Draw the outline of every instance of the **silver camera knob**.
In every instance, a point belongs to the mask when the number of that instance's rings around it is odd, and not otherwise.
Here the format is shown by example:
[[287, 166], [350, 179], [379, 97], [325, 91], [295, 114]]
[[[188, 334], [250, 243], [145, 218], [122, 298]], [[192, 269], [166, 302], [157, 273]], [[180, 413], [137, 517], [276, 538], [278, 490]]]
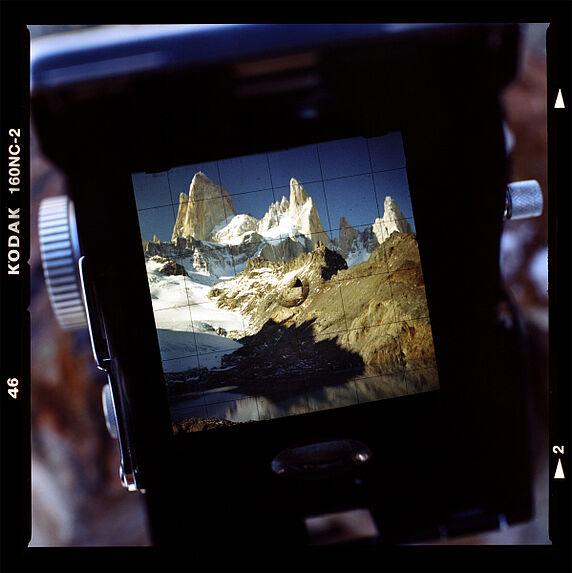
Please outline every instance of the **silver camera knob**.
[[507, 219], [515, 220], [536, 217], [542, 215], [543, 209], [543, 198], [542, 191], [539, 184], [536, 180], [525, 180], [508, 184], [506, 194], [505, 217]]
[[74, 209], [72, 201], [66, 196], [59, 196], [43, 199], [40, 205], [38, 222], [39, 242], [44, 276], [52, 308], [61, 327], [66, 330], [74, 330], [88, 326], [78, 266], [78, 262], [81, 256]]

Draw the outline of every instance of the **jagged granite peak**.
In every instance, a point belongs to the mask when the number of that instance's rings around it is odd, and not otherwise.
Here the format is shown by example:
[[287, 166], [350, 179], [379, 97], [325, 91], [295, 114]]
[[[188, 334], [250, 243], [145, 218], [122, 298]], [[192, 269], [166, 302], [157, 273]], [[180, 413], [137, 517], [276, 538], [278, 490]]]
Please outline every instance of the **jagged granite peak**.
[[345, 217], [341, 217], [339, 225], [339, 239], [338, 244], [339, 248], [344, 256], [347, 256], [349, 253], [355, 240], [360, 234], [357, 230], [352, 227]]
[[195, 238], [201, 240], [206, 240], [214, 229], [228, 218], [236, 213], [231, 197], [222, 187], [212, 181], [203, 172], [197, 172], [191, 181], [188, 195], [180, 193], [178, 212], [172, 236], [172, 242], [179, 237]]
[[384, 213], [382, 218], [376, 218], [376, 219], [373, 225], [373, 230], [380, 243], [387, 239], [395, 231], [402, 233], [413, 233], [412, 227], [403, 214], [396, 201], [389, 196], [386, 196], [384, 203]]
[[290, 197], [289, 202], [291, 210], [298, 210], [309, 200], [309, 196], [303, 186], [296, 179], [292, 177], [290, 181]]
[[257, 231], [263, 235], [267, 233], [272, 229], [280, 226], [280, 221], [281, 215], [284, 215], [288, 210], [288, 206], [283, 207], [283, 203], [278, 202], [271, 203], [263, 218], [258, 222]]
[[350, 224], [344, 216], [342, 216], [339, 223], [340, 229], [353, 229], [352, 225]]
[[318, 244], [322, 244], [326, 246], [331, 246], [331, 241], [328, 235], [324, 231], [316, 205], [304, 188], [295, 178], [291, 178], [290, 183], [290, 194], [288, 214], [293, 223], [295, 228], [306, 238], [307, 250], [313, 250]]
[[[266, 213], [258, 223], [257, 231], [271, 242], [275, 246], [289, 237], [298, 238], [306, 251], [311, 251], [320, 243], [330, 246], [332, 241], [324, 231], [316, 205], [304, 188], [294, 177], [290, 179], [290, 194], [289, 199], [285, 196], [270, 205]], [[290, 249], [287, 251], [291, 254], [299, 249], [295, 248], [294, 252]]]

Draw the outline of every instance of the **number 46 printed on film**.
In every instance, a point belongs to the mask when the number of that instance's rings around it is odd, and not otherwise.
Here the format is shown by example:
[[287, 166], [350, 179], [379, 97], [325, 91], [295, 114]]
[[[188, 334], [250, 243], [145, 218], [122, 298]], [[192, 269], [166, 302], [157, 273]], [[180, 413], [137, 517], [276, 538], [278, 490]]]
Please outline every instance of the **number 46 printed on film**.
[[16, 378], [8, 378], [7, 382], [8, 388], [8, 393], [12, 398], [17, 399], [17, 395], [19, 390], [18, 386], [19, 382], [20, 381]]

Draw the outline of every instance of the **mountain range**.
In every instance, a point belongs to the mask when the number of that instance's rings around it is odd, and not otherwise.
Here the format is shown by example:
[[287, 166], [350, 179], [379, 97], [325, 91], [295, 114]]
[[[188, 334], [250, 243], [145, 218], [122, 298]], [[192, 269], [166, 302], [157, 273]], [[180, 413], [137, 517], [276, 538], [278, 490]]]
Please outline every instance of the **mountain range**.
[[374, 250], [395, 231], [402, 233], [413, 233], [411, 225], [405, 218], [396, 201], [389, 196], [385, 197], [383, 218], [377, 217], [373, 224], [359, 231], [352, 227], [345, 217], [340, 217], [338, 237], [333, 239], [325, 232], [317, 207], [302, 185], [293, 177], [290, 181], [289, 196], [270, 204], [263, 217], [258, 219], [249, 214], [237, 213], [230, 194], [223, 188], [211, 180], [202, 171], [193, 175], [188, 194], [180, 193], [177, 216], [170, 242], [161, 242], [155, 236], [153, 241], [144, 242], [145, 251], [150, 256], [157, 255], [171, 258], [192, 255], [194, 269], [218, 277], [231, 275], [243, 269], [249, 259], [259, 257], [272, 261], [287, 261], [305, 252], [312, 252], [318, 245], [323, 245], [337, 252], [346, 259], [349, 266], [365, 261]]

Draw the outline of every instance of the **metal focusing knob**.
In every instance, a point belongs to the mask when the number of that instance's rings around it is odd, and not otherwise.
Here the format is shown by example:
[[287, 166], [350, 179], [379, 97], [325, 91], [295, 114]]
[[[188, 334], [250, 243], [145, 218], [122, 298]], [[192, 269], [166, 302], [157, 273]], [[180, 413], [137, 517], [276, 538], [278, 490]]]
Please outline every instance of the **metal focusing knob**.
[[78, 267], [78, 261], [81, 255], [79, 245], [75, 215], [73, 204], [69, 198], [64, 196], [43, 199], [39, 208], [38, 226], [40, 250], [45, 281], [53, 311], [61, 327], [66, 330], [74, 330], [87, 326], [87, 321]]
[[536, 180], [526, 180], [508, 184], [506, 192], [505, 219], [516, 220], [540, 216], [543, 211], [543, 198], [542, 191], [539, 184]]
[[111, 437], [118, 440], [118, 430], [117, 421], [114, 403], [110, 385], [109, 383], [102, 388], [102, 400], [104, 415], [106, 426]]

